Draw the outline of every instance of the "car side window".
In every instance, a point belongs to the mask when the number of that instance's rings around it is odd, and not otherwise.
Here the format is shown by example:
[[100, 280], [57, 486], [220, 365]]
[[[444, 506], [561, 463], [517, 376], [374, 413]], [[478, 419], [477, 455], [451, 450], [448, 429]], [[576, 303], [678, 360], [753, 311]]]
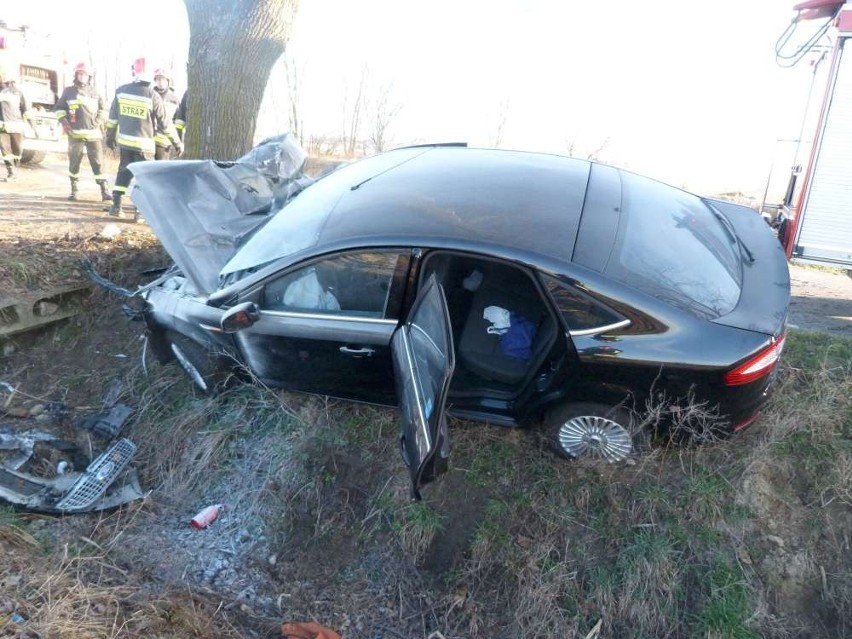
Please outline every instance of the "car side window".
[[394, 273], [400, 256], [399, 251], [366, 251], [340, 254], [313, 262], [309, 265], [290, 272], [265, 285], [262, 306], [263, 310], [316, 313], [377, 318], [384, 318]]
[[542, 275], [542, 280], [553, 298], [571, 333], [590, 332], [620, 324], [627, 324], [629, 320], [577, 289], [548, 275]]

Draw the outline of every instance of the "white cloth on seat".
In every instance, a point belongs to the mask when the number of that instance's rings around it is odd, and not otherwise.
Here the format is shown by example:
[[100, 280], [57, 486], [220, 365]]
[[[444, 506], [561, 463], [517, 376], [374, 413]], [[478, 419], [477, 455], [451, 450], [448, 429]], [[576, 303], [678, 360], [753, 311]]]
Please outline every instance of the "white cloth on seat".
[[507, 309], [497, 306], [486, 306], [483, 312], [483, 319], [491, 322], [491, 326], [486, 329], [489, 334], [495, 334], [499, 335], [505, 333], [511, 327], [510, 313]]
[[303, 309], [340, 310], [340, 304], [334, 295], [329, 291], [324, 290], [317, 277], [316, 270], [312, 268], [303, 275], [289, 285], [284, 293], [284, 306]]

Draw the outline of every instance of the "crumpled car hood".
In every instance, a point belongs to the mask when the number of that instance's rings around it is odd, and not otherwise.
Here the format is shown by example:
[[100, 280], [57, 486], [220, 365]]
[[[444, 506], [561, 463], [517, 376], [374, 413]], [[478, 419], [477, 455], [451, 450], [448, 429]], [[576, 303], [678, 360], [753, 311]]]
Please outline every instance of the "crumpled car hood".
[[233, 163], [208, 160], [186, 161], [150, 161], [134, 163], [129, 166], [136, 182], [131, 195], [133, 202], [174, 261], [192, 283], [199, 294], [209, 294], [217, 289], [219, 272], [247, 238], [266, 221], [293, 195], [313, 181], [303, 174], [307, 156], [290, 133], [263, 141], [246, 155]]

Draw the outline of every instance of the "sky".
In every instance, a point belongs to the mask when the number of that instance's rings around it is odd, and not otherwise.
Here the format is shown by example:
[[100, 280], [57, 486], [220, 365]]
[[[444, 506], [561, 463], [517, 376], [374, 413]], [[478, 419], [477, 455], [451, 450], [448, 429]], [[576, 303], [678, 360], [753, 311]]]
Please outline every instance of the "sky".
[[[628, 0], [593, 2], [560, 0], [302, 0], [286, 57], [300, 77], [299, 108], [307, 135], [340, 135], [347, 105], [362, 79], [370, 100], [384, 93], [399, 112], [387, 130], [393, 145], [439, 141], [465, 141], [474, 146], [500, 146], [505, 148], [585, 155], [599, 150], [598, 159], [704, 194], [734, 191], [762, 194], [772, 168], [771, 201], [785, 185], [796, 143], [776, 141], [797, 139], [807, 110], [806, 142], [812, 138], [827, 63], [814, 75], [810, 57], [791, 68], [780, 68], [775, 62], [774, 43], [793, 18], [792, 0], [661, 0], [651, 5]], [[103, 61], [99, 79], [107, 85], [131, 79], [122, 72], [138, 56], [155, 57], [174, 68], [179, 93], [185, 86], [184, 71], [189, 33], [182, 0], [146, 0], [147, 11], [134, 17], [131, 30], [121, 26], [112, 0], [77, 0], [73, 3], [44, 0], [30, 8], [19, 0], [0, 0], [0, 19], [23, 22], [50, 35], [49, 46], [62, 48], [71, 65], [78, 57], [93, 54]], [[259, 135], [287, 129], [289, 104], [282, 61], [274, 70], [262, 112]], [[805, 23], [790, 44], [803, 40], [813, 25]], [[809, 104], [808, 91], [814, 79], [816, 88]]]

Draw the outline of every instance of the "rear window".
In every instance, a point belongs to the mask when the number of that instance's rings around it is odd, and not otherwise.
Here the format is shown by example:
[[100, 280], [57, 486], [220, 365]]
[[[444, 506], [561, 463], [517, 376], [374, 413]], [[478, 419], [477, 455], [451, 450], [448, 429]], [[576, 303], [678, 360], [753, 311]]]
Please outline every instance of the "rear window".
[[542, 279], [553, 298], [571, 334], [580, 334], [596, 332], [606, 327], [611, 327], [620, 323], [627, 324], [624, 317], [605, 307], [580, 291], [571, 287], [548, 275], [542, 275]]
[[662, 183], [621, 171], [622, 188], [621, 213], [614, 251], [604, 271], [609, 276], [701, 317], [711, 319], [727, 314], [737, 305], [741, 288], [741, 261], [736, 239], [712, 209], [696, 196]]

